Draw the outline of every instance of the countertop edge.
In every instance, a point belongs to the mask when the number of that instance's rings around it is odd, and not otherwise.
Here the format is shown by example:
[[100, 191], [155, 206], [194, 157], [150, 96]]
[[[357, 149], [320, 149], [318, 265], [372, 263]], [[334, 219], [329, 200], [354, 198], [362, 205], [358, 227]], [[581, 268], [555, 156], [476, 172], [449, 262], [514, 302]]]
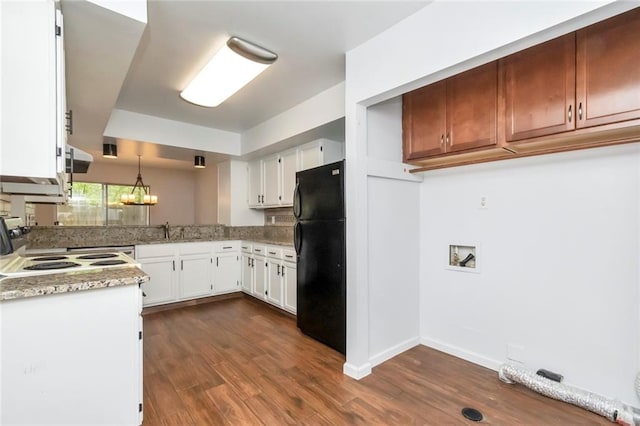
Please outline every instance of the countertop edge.
[[32, 276], [28, 277], [4, 278], [0, 281], [0, 302], [56, 294], [61, 294], [73, 292], [140, 284], [149, 281], [150, 277], [136, 266], [132, 268], [107, 268], [100, 270]]

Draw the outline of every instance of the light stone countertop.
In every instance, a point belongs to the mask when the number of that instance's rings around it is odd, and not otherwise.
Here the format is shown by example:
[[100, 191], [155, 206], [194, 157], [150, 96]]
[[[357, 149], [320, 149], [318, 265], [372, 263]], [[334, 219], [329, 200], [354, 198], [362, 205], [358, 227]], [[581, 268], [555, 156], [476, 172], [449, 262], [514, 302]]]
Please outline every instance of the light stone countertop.
[[0, 279], [0, 301], [4, 301], [16, 299], [79, 291], [139, 284], [149, 281], [150, 277], [136, 266], [121, 268], [108, 268], [40, 275]]

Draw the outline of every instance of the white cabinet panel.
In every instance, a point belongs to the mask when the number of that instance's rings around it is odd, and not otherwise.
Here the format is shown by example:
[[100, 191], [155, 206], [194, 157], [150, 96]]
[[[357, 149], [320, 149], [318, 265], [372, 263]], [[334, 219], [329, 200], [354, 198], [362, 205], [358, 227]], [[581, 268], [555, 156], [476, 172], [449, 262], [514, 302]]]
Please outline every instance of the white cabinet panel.
[[263, 203], [264, 207], [275, 206], [279, 204], [279, 161], [279, 156], [271, 156], [263, 159], [264, 171], [264, 198]]
[[254, 273], [254, 290], [253, 294], [258, 298], [264, 300], [265, 298], [265, 293], [267, 289], [267, 266], [265, 257], [259, 256], [255, 256]]
[[227, 293], [237, 291], [240, 289], [240, 262], [238, 254], [222, 254], [224, 255], [219, 255], [215, 258], [214, 281], [214, 290], [215, 294]]
[[299, 170], [304, 170], [319, 166], [322, 164], [322, 148], [320, 144], [311, 143], [313, 144], [308, 144], [299, 148], [298, 152], [299, 154]]
[[242, 254], [241, 259], [241, 269], [242, 273], [241, 284], [242, 291], [248, 294], [253, 294], [254, 272], [253, 263], [255, 262], [254, 258], [248, 254]]
[[297, 307], [297, 272], [295, 263], [287, 262], [283, 262], [281, 272], [284, 295], [283, 305], [284, 309], [292, 313], [296, 313]]
[[171, 302], [177, 297], [177, 276], [175, 270], [175, 259], [172, 255], [171, 257], [157, 257], [146, 259], [138, 259], [142, 270], [150, 276], [150, 280], [140, 286], [144, 294], [143, 302], [145, 306]]
[[186, 255], [180, 257], [179, 263], [180, 265], [180, 286], [181, 290], [180, 295], [181, 300], [211, 295], [213, 290], [212, 288], [211, 259], [209, 252], [204, 254]]
[[281, 180], [280, 191], [280, 204], [283, 205], [289, 206], [293, 205], [293, 194], [296, 182], [295, 175], [298, 169], [298, 157], [297, 150], [291, 150], [285, 152], [280, 155], [280, 176]]
[[283, 297], [281, 275], [281, 261], [276, 259], [267, 259], [268, 281], [268, 288], [266, 294], [268, 302], [280, 307], [282, 307]]
[[248, 203], [249, 207], [261, 207], [264, 196], [263, 181], [264, 181], [263, 172], [263, 165], [262, 160], [257, 160], [249, 163], [248, 166], [249, 181], [248, 198]]
[[0, 110], [2, 115], [0, 133], [2, 153], [0, 160], [0, 174], [7, 176], [22, 176], [46, 178], [52, 181], [59, 179], [59, 173], [64, 173], [62, 158], [64, 154], [64, 148], [58, 153], [57, 132], [59, 128], [56, 122], [57, 97], [55, 13], [54, 0], [41, 0], [39, 1], [15, 1], [3, 2], [0, 28], [2, 43], [2, 96]]
[[142, 403], [140, 386], [142, 373], [140, 335], [139, 290], [136, 285], [123, 286], [4, 301], [0, 304], [0, 315], [2, 319], [2, 356], [0, 360], [2, 375], [2, 397], [0, 401], [0, 422], [4, 425], [139, 425], [138, 403]]

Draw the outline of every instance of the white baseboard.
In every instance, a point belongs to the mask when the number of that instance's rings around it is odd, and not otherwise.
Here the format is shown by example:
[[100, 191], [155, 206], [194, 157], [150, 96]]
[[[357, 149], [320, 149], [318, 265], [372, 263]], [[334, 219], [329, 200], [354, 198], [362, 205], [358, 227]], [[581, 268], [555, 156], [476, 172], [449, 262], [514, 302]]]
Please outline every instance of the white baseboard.
[[369, 361], [372, 366], [376, 366], [394, 357], [399, 354], [408, 350], [420, 344], [420, 337], [413, 337], [402, 342], [377, 354], [370, 357]]
[[498, 372], [500, 366], [505, 362], [492, 359], [471, 351], [430, 338], [423, 337], [420, 343], [424, 345], [441, 351], [473, 363], [490, 369]]
[[343, 372], [344, 374], [357, 380], [359, 380], [371, 374], [372, 366], [369, 362], [365, 363], [365, 364], [358, 366], [352, 364], [346, 363], [343, 366]]

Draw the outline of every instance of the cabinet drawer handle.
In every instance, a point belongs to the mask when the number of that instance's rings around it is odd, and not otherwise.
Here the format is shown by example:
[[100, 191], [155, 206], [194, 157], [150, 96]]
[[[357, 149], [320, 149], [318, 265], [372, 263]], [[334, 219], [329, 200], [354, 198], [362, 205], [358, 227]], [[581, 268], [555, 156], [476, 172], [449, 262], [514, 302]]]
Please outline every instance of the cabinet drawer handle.
[[571, 122], [572, 120], [572, 105], [570, 105], [568, 109], [568, 121]]
[[285, 255], [285, 257], [289, 258], [293, 258], [293, 256], [291, 255]]
[[224, 246], [221, 248], [226, 249], [231, 249], [234, 247], [230, 246]]
[[578, 116], [579, 120], [581, 120], [583, 119], [583, 115], [582, 102], [579, 103], [578, 112]]
[[269, 254], [274, 255], [277, 253], [275, 252], [269, 251]]

